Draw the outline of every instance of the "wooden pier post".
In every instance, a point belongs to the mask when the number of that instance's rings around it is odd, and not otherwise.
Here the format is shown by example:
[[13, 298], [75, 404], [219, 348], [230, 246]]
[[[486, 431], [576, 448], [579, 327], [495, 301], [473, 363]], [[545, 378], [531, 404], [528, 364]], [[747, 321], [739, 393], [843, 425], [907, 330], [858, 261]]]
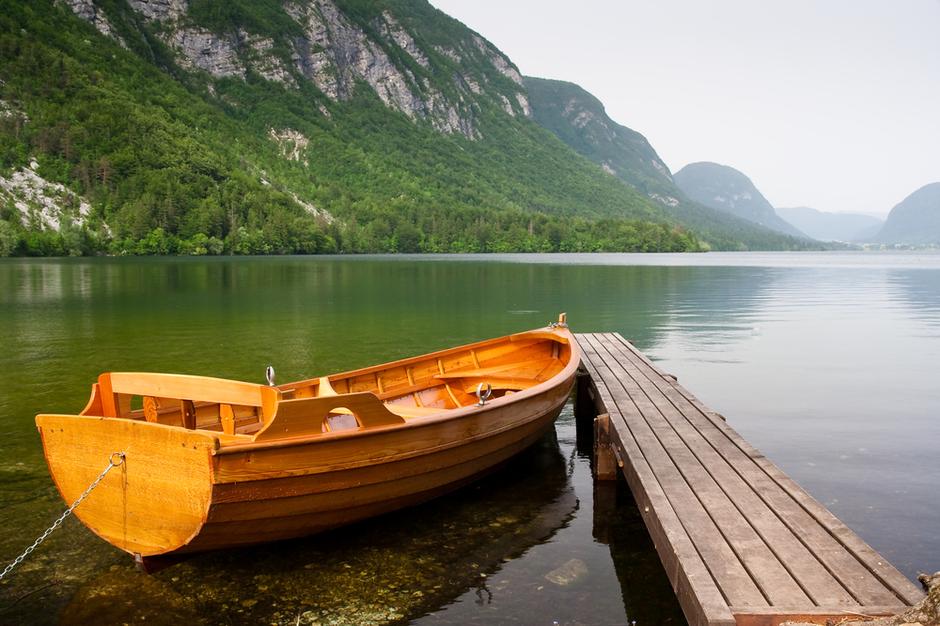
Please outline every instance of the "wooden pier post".
[[576, 382], [575, 404], [574, 408], [576, 427], [577, 442], [579, 450], [586, 452], [591, 451], [594, 432], [594, 419], [598, 412], [596, 406], [597, 393], [594, 389], [590, 374], [583, 367], [578, 370]]
[[593, 452], [595, 481], [616, 481], [617, 473], [620, 465], [611, 444], [610, 423], [609, 415], [605, 413], [596, 417], [594, 421], [594, 443]]

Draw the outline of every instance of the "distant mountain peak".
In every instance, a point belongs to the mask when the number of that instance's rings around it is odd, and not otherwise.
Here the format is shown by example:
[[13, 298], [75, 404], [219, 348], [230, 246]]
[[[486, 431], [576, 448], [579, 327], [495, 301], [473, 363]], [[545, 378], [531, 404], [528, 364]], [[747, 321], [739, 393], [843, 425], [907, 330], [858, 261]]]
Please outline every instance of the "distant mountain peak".
[[884, 220], [873, 216], [854, 213], [842, 213], [826, 212], [807, 207], [779, 208], [775, 210], [781, 217], [806, 234], [820, 241], [859, 242], [871, 239], [883, 225]]
[[709, 244], [722, 249], [739, 249], [743, 247], [755, 249], [788, 249], [805, 247], [806, 242], [783, 236], [779, 231], [690, 200], [676, 185], [669, 169], [643, 135], [610, 119], [601, 100], [572, 82], [530, 77], [525, 77], [535, 121], [583, 156], [598, 165], [603, 171], [642, 193], [678, 221], [696, 230]]
[[712, 162], [696, 162], [686, 166], [672, 176], [677, 186], [690, 198], [704, 205], [739, 217], [791, 236], [806, 238], [807, 235], [777, 215], [773, 207], [745, 174], [732, 167]]
[[907, 244], [911, 245], [940, 244], [940, 181], [923, 186], [915, 191], [892, 209], [882, 229], [874, 238], [878, 242], [893, 244]]
[[[642, 190], [642, 181], [647, 180], [671, 183], [672, 177], [668, 168], [643, 135], [614, 121], [609, 117], [603, 104], [599, 99], [576, 84], [565, 81], [530, 77], [525, 77], [525, 84], [531, 97], [534, 118], [541, 125], [550, 130], [579, 152], [599, 163], [607, 172], [625, 179], [630, 184]], [[659, 193], [660, 198], [668, 194]]]

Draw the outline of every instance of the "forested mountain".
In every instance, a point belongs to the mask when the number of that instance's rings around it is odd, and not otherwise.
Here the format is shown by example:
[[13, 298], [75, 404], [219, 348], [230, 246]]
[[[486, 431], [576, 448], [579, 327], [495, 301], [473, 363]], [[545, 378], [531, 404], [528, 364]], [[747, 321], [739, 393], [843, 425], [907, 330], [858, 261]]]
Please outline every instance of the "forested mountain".
[[[530, 89], [511, 60], [483, 38], [422, 0], [0, 0], [0, 254], [55, 254], [248, 253], [663, 250], [789, 248], [795, 241], [726, 217], [653, 189], [657, 178], [670, 190], [669, 173], [646, 170], [615, 178], [533, 120]], [[640, 135], [625, 133], [640, 155], [650, 147]]]
[[800, 231], [777, 215], [773, 207], [757, 189], [748, 177], [732, 167], [709, 162], [699, 162], [687, 165], [674, 175], [674, 180], [677, 185], [689, 198], [707, 206], [739, 217], [791, 236], [806, 238], [806, 234]]
[[876, 241], [882, 243], [918, 245], [940, 244], [940, 182], [926, 185], [910, 195], [892, 209], [881, 231], [872, 238]]
[[882, 227], [884, 220], [871, 216], [862, 214], [826, 212], [807, 207], [795, 207], [791, 208], [776, 208], [776, 213], [799, 230], [809, 236], [821, 241], [858, 242], [871, 239]]
[[0, 13], [0, 195], [0, 251], [36, 254], [108, 250], [114, 253], [239, 252], [586, 250], [697, 250], [697, 240], [637, 192], [620, 184], [528, 119], [530, 105], [516, 67], [487, 41], [421, 0], [312, 0], [292, 1], [127, 0], [3, 1]]
[[604, 105], [594, 96], [576, 84], [564, 81], [524, 77], [534, 120], [579, 153], [599, 165], [606, 171], [644, 194], [675, 219], [692, 228], [711, 244], [724, 249], [747, 247], [754, 249], [798, 249], [808, 246], [805, 240], [782, 235], [775, 229], [755, 224], [753, 220], [744, 219], [690, 200], [676, 185], [669, 169], [643, 135], [614, 121], [607, 115]]

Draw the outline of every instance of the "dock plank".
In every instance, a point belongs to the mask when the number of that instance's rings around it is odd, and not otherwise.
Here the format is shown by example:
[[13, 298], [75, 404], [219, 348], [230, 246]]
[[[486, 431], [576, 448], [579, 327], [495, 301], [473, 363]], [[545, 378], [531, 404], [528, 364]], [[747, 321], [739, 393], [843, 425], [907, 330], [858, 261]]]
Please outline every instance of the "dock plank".
[[610, 422], [611, 439], [660, 557], [691, 624], [778, 623], [789, 617], [809, 616], [821, 624], [834, 616], [860, 612], [876, 615], [904, 609], [924, 597], [917, 587], [729, 426], [721, 415], [710, 409], [617, 333], [577, 334], [584, 355], [583, 362]]

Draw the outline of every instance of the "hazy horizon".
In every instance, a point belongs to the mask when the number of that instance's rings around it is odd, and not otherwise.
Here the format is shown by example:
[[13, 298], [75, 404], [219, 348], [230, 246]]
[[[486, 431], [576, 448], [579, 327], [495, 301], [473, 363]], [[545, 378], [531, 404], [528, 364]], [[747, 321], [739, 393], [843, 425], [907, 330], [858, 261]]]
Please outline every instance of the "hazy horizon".
[[432, 4], [480, 33], [508, 55], [524, 75], [573, 81], [601, 99], [611, 119], [644, 134], [673, 172], [694, 161], [714, 161], [743, 171], [775, 207], [810, 207], [821, 211], [862, 213], [883, 217], [897, 204], [923, 185], [940, 181], [940, 39], [940, 0], [909, 0], [903, 3], [839, 0], [823, 4], [807, 0], [765, 3], [728, 0], [712, 3], [672, 0], [656, 3], [610, 4], [594, 0], [579, 3], [577, 11], [561, 0], [465, 3], [458, 0], [431, 0]]

